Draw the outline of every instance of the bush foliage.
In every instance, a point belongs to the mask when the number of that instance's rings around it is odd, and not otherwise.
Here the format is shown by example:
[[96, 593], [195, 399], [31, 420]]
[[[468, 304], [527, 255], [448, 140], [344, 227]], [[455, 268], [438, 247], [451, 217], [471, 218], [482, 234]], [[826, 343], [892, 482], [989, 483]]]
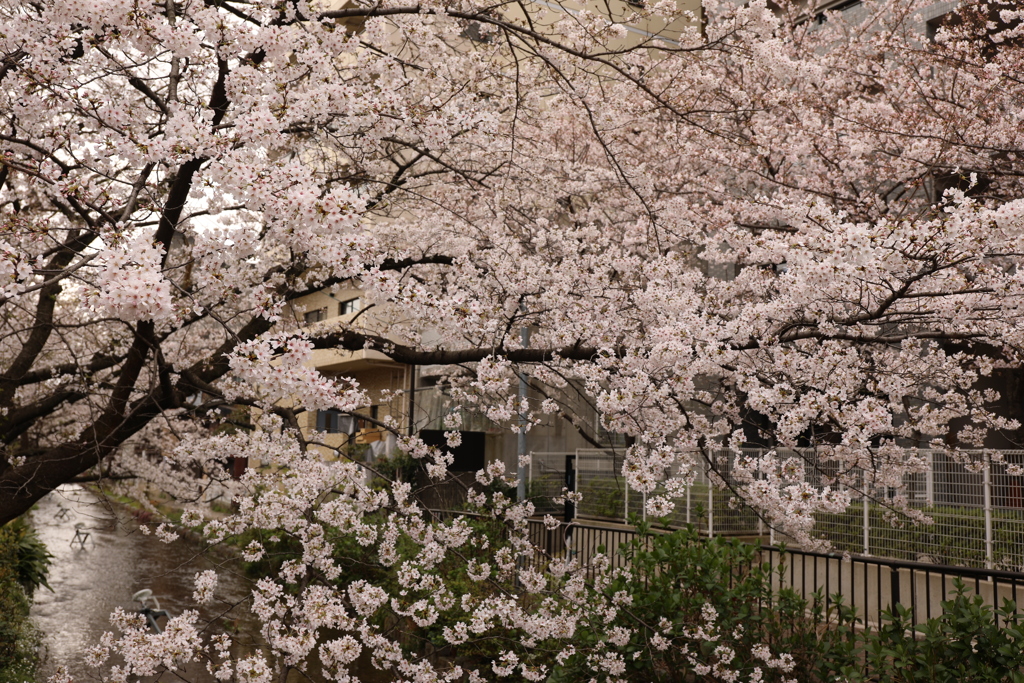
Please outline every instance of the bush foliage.
[[39, 660], [38, 652], [39, 634], [31, 623], [29, 616], [31, 597], [35, 590], [42, 586], [49, 588], [46, 578], [51, 557], [33, 530], [22, 522], [17, 521], [0, 528], [0, 683], [23, 683], [34, 679]]
[[[744, 681], [820, 683], [1024, 683], [1024, 628], [1010, 600], [996, 612], [958, 582], [940, 617], [914, 627], [905, 608], [883, 613], [882, 624], [866, 626], [857, 613], [836, 594], [826, 601], [820, 591], [807, 599], [785, 585], [786, 561], [773, 567], [760, 561], [759, 548], [733, 539], [703, 537], [695, 526], [657, 534], [648, 524], [639, 523], [640, 534], [618, 549], [629, 561], [601, 590], [611, 600], [624, 606], [610, 623], [599, 611], [573, 635], [579, 654], [560, 664], [541, 655], [547, 644], [540, 643], [533, 654], [552, 668], [547, 683], [582, 683], [593, 679], [585, 658], [605, 649], [624, 653], [627, 668], [621, 679], [646, 683], [701, 683], [722, 680], [715, 670], [725, 651], [733, 658], [727, 663]], [[402, 645], [408, 653], [478, 667], [515, 643], [506, 638], [492, 637], [469, 646], [452, 646], [444, 636], [445, 626], [468, 615], [458, 610], [430, 626], [420, 628], [408, 618], [384, 611], [377, 626], [406, 632]], [[345, 570], [338, 587], [360, 578], [402, 595], [403, 604], [428, 596], [401, 584], [393, 566], [383, 566], [375, 554], [348, 535], [328, 526], [326, 535]], [[276, 575], [302, 545], [287, 533], [259, 539], [266, 551], [258, 561], [244, 563], [250, 576]], [[485, 561], [506, 542], [505, 526], [498, 520], [469, 516], [466, 520], [487, 543], [466, 549], [468, 559]], [[465, 563], [444, 560], [453, 595], [480, 599], [494, 587], [467, 577]], [[787, 666], [769, 665], [757, 649], [765, 644], [773, 655], [787, 654]], [[417, 542], [403, 536], [396, 548], [401, 559], [413, 557]], [[607, 634], [619, 626], [630, 634], [627, 642], [609, 643]], [[242, 548], [255, 537], [249, 535], [233, 540]], [[553, 581], [551, 596], [559, 600], [558, 581]]]
[[[608, 597], [624, 593], [627, 609], [620, 610], [612, 624], [597, 623], [577, 634], [583, 649], [593, 651], [612, 625], [632, 632], [628, 644], [615, 646], [626, 655], [627, 670], [623, 678], [633, 681], [702, 683], [720, 680], [714, 671], [725, 647], [733, 656], [729, 667], [752, 680], [773, 681], [879, 683], [1024, 683], [1024, 629], [1013, 602], [1007, 600], [997, 612], [957, 581], [949, 600], [943, 603], [943, 615], [915, 627], [906, 608], [883, 612], [882, 625], [872, 629], [836, 594], [827, 603], [819, 591], [809, 601], [789, 588], [782, 588], [786, 564], [773, 567], [759, 562], [758, 548], [732, 539], [701, 537], [694, 527], [658, 535], [641, 525], [641, 535], [620, 548], [630, 561], [627, 569], [604, 589]], [[564, 683], [589, 680], [579, 662], [570, 662], [556, 670], [551, 683]], [[791, 669], [771, 668], [756, 653], [758, 644], [792, 657]], [[714, 625], [705, 627], [713, 639], [691, 637], [696, 629], [708, 623], [708, 612], [713, 609]], [[667, 649], [662, 638], [672, 643]]]

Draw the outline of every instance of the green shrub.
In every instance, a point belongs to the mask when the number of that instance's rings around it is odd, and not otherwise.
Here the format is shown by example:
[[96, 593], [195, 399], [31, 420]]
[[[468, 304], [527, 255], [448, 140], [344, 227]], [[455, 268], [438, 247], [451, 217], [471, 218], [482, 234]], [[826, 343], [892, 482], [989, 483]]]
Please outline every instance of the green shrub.
[[879, 683], [1024, 683], [1024, 628], [1016, 612], [1016, 605], [1007, 599], [998, 612], [1002, 625], [997, 627], [994, 610], [977, 595], [968, 595], [961, 579], [955, 579], [951, 599], [942, 603], [944, 614], [921, 625], [912, 626], [910, 611], [899, 605], [895, 612], [884, 612], [882, 627], [876, 632], [865, 633], [860, 638], [865, 665], [863, 669], [851, 667], [842, 672], [850, 681], [870, 681]]
[[15, 558], [14, 563], [15, 573], [18, 581], [31, 599], [38, 588], [44, 587], [52, 591], [47, 579], [52, 557], [34, 529], [18, 517], [4, 528], [15, 547], [14, 552]]
[[35, 671], [38, 665], [38, 650], [39, 635], [29, 619], [30, 595], [38, 586], [47, 586], [46, 577], [50, 555], [32, 530], [23, 524], [12, 525], [0, 528], [0, 683], [23, 683], [34, 680]]
[[[845, 681], [852, 683], [1024, 683], [1024, 625], [1014, 603], [1008, 600], [996, 611], [979, 596], [969, 594], [958, 578], [940, 616], [916, 627], [906, 607], [884, 612], [881, 626], [874, 630], [866, 628], [838, 594], [832, 596], [827, 611], [820, 593], [807, 600], [790, 589], [777, 590], [786, 571], [785, 563], [776, 568], [777, 577], [768, 565], [759, 563], [758, 547], [733, 540], [701, 537], [694, 527], [656, 536], [641, 524], [639, 536], [619, 550], [631, 560], [626, 570], [603, 590], [608, 599], [624, 591], [629, 609], [623, 609], [607, 624], [601, 615], [579, 627], [575, 639], [581, 652], [553, 673], [551, 683], [568, 683], [594, 680], [585, 662], [587, 654], [613, 648], [626, 656], [624, 680], [692, 683], [717, 680], [713, 668], [719, 657], [715, 650], [725, 645], [736, 654], [728, 666], [744, 680], [759, 667], [764, 681], [796, 680], [802, 683]], [[751, 651], [759, 644], [768, 644], [773, 654], [787, 653], [793, 657], [793, 669], [785, 672], [767, 667]], [[709, 637], [696, 638], [686, 635], [703, 623], [707, 604], [717, 613]], [[618, 625], [632, 631], [627, 644], [613, 646], [607, 640], [609, 631]], [[661, 650], [654, 644], [659, 636], [667, 638], [674, 647]]]
[[[835, 602], [826, 614], [820, 594], [809, 603], [790, 589], [773, 590], [773, 569], [759, 562], [758, 548], [731, 539], [701, 537], [693, 526], [665, 534], [651, 534], [645, 525], [640, 525], [641, 535], [620, 549], [631, 560], [625, 573], [612, 581], [603, 591], [609, 599], [623, 590], [629, 597], [629, 610], [620, 610], [610, 624], [599, 617], [579, 629], [575, 639], [584, 651], [600, 650], [609, 630], [619, 625], [633, 632], [627, 645], [616, 648], [625, 655], [627, 670], [623, 678], [634, 681], [711, 681], [719, 678], [701, 672], [704, 665], [713, 667], [719, 660], [716, 648], [727, 646], [736, 654], [729, 667], [747, 676], [759, 667], [766, 682], [796, 679], [800, 682], [827, 679], [831, 670], [855, 664], [852, 610]], [[755, 645], [767, 644], [774, 654], [787, 653], [794, 657], [794, 668], [787, 672], [769, 668], [753, 654]], [[558, 680], [590, 680], [580, 653], [555, 675]], [[707, 604], [715, 610], [714, 640], [689, 638], [685, 634], [703, 623]], [[674, 647], [659, 649], [658, 637], [668, 638]]]
[[415, 484], [419, 473], [423, 468], [423, 463], [413, 458], [406, 452], [398, 449], [388, 456], [383, 456], [374, 461], [373, 468], [385, 479], [375, 478], [374, 483], [376, 488], [386, 488], [390, 485], [390, 481], [401, 481]]

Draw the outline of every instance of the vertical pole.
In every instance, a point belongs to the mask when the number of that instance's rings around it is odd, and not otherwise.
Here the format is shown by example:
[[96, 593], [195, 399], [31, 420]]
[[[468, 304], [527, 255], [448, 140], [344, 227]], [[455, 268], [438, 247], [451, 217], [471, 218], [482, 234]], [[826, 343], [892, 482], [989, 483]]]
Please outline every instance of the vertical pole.
[[624, 480], [624, 522], [628, 524], [629, 502], [629, 490], [628, 481]]
[[[577, 449], [573, 462], [574, 462], [573, 493], [579, 493], [579, 482], [581, 470], [580, 449]], [[577, 512], [577, 507], [574, 503], [573, 513], [574, 519]]]
[[714, 517], [713, 502], [714, 486], [711, 479], [709, 469], [707, 480], [708, 478], [708, 534], [709, 538], [712, 538], [714, 534]]
[[[895, 611], [896, 605], [900, 604], [901, 600], [900, 595], [900, 572], [898, 568], [894, 566], [889, 568], [890, 574], [890, 594], [891, 599], [889, 608]], [[913, 591], [913, 584], [911, 584], [911, 588]]]
[[641, 497], [642, 513], [642, 517], [643, 521], [646, 521], [646, 492], [643, 492]]
[[[571, 454], [565, 454], [565, 479], [564, 483], [566, 488], [571, 488], [574, 492], [576, 489], [576, 456]], [[567, 525], [571, 523], [575, 517], [575, 504], [567, 499], [564, 505], [564, 520]], [[570, 527], [567, 526], [566, 530], [567, 538], [570, 533]]]
[[691, 491], [692, 485], [688, 484], [686, 488], [686, 523], [689, 525], [691, 522]]
[[934, 506], [934, 482], [935, 454], [933, 450], [929, 452], [929, 466], [925, 474], [925, 491], [926, 503], [929, 507]]
[[532, 487], [532, 470], [533, 454], [531, 451], [530, 458], [530, 463], [528, 466], [528, 479], [531, 489]]
[[[527, 474], [521, 460], [527, 456], [527, 446], [526, 431], [527, 419], [525, 411], [528, 387], [525, 373], [521, 369], [519, 375], [518, 400], [518, 422], [519, 430], [517, 444], [518, 465], [517, 470], [518, 483], [517, 488], [517, 498], [520, 503], [525, 502], [527, 495], [526, 480]], [[521, 329], [521, 340], [523, 348], [528, 348], [530, 340], [530, 331], [528, 326], [524, 325]], [[525, 306], [521, 305], [520, 310], [525, 314]]]
[[409, 374], [409, 395], [408, 408], [409, 412], [408, 423], [408, 436], [415, 436], [415, 420], [414, 416], [415, 408], [416, 376], [416, 366], [410, 364], [407, 366]]
[[769, 545], [775, 547], [775, 528], [774, 524], [769, 526]]
[[691, 483], [686, 484], [686, 523], [689, 524], [690, 522], [690, 490], [693, 486], [692, 482]]
[[862, 496], [863, 506], [863, 554], [866, 556], [870, 554], [870, 500], [868, 495], [867, 486], [865, 486]]
[[991, 460], [987, 451], [983, 454], [984, 460], [983, 478], [984, 498], [985, 545], [986, 551], [986, 568], [993, 569], [993, 539], [992, 516], [991, 475]]

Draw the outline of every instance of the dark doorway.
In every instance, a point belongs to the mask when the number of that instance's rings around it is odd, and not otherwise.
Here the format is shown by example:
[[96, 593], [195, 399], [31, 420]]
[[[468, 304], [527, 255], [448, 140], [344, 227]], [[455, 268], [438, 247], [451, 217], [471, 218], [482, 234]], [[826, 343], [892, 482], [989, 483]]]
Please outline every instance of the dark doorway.
[[463, 431], [461, 444], [455, 448], [449, 448], [443, 430], [422, 430], [419, 435], [425, 444], [449, 451], [455, 458], [454, 462], [448, 469], [453, 472], [475, 472], [485, 467], [485, 432]]

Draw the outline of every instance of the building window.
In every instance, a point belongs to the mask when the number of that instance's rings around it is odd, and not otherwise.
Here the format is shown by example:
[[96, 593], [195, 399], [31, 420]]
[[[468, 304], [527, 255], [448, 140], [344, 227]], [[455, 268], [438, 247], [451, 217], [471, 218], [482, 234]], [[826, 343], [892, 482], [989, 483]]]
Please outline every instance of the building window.
[[361, 300], [359, 297], [340, 302], [340, 314], [341, 316], [357, 313], [361, 308]]
[[610, 431], [605, 425], [603, 419], [598, 418], [596, 440], [604, 446], [611, 448], [623, 448], [627, 446], [627, 436], [624, 434]]
[[824, 8], [824, 11], [818, 13], [814, 18], [815, 24], [823, 24], [827, 20], [824, 12], [829, 11], [846, 12], [863, 5], [863, 0], [845, 0]]
[[304, 324], [310, 324], [322, 321], [327, 317], [327, 308], [322, 308], [304, 313]]
[[329, 434], [353, 434], [356, 430], [356, 422], [354, 418], [339, 411], [333, 410], [318, 410], [316, 416], [316, 430], [322, 432]]
[[931, 19], [926, 22], [926, 38], [929, 43], [934, 43], [939, 29], [945, 25], [949, 18], [947, 14], [945, 14]]

